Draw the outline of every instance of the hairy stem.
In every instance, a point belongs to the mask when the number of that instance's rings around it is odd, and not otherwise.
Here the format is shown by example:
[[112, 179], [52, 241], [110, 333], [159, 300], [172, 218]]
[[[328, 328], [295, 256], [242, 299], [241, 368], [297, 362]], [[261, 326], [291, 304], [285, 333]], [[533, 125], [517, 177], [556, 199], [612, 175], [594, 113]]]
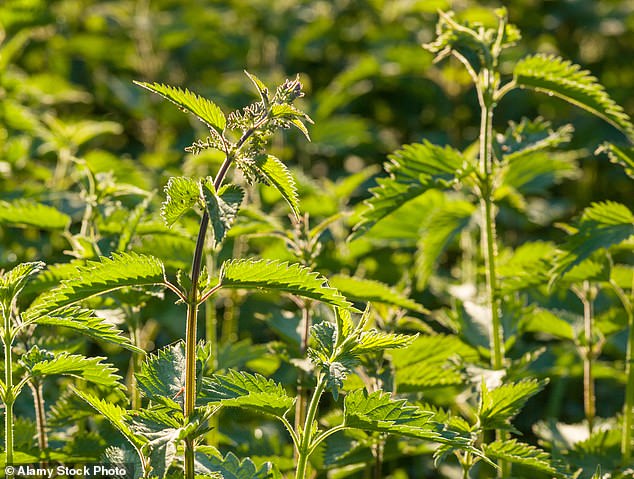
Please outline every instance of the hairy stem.
[[[45, 408], [41, 381], [29, 381], [28, 384], [32, 393], [34, 404], [38, 445], [41, 454], [48, 448], [48, 440], [46, 432], [47, 427], [46, 422]], [[45, 460], [40, 463], [40, 467], [46, 467], [47, 463]]]
[[[483, 255], [485, 264], [487, 296], [492, 325], [491, 330], [491, 365], [493, 369], [501, 369], [503, 365], [503, 359], [504, 355], [502, 338], [503, 334], [500, 317], [500, 312], [498, 296], [498, 280], [496, 266], [496, 258], [497, 254], [496, 239], [495, 207], [493, 196], [492, 126], [493, 112], [493, 107], [490, 101], [485, 100], [481, 114], [480, 147], [480, 171], [482, 178], [482, 187], [480, 203], [483, 222], [481, 233], [482, 237]], [[485, 98], [491, 95], [485, 92]]]
[[[491, 319], [491, 333], [490, 344], [492, 369], [499, 370], [504, 367], [504, 355], [503, 332], [500, 315], [500, 308], [496, 262], [497, 253], [494, 193], [493, 128], [493, 115], [495, 104], [494, 100], [496, 88], [493, 64], [482, 69], [478, 86], [481, 111], [479, 164], [480, 184], [480, 202], [483, 225], [481, 226], [482, 252], [484, 258], [488, 307]], [[498, 478], [508, 477], [510, 473], [508, 462], [499, 461]], [[496, 439], [502, 441], [506, 439], [508, 435], [503, 431], [496, 430]]]
[[307, 412], [305, 424], [305, 428], [301, 432], [301, 439], [299, 449], [295, 479], [305, 479], [309, 456], [311, 452], [312, 432], [312, 425], [316, 417], [317, 412], [320, 399], [326, 387], [326, 380], [321, 374], [318, 380], [317, 385], [310, 402]]
[[4, 323], [4, 335], [3, 339], [5, 372], [5, 394], [4, 398], [5, 412], [5, 444], [6, 464], [13, 464], [13, 440], [14, 436], [13, 417], [13, 406], [15, 401], [14, 394], [13, 380], [12, 345], [13, 340], [11, 332], [12, 327], [10, 319], [9, 313], [3, 309]]
[[[197, 317], [199, 301], [198, 294], [198, 284], [200, 276], [207, 228], [209, 223], [209, 217], [206, 210], [202, 216], [192, 263], [191, 288], [187, 303], [186, 339], [185, 343], [186, 355], [186, 376], [184, 398], [184, 416], [189, 417], [193, 412], [195, 407], [196, 385], [196, 351], [197, 329]], [[189, 439], [185, 441], [185, 479], [193, 479], [195, 474], [194, 469], [194, 441]], [[233, 158], [234, 157], [228, 153], [215, 179], [214, 184], [216, 191], [220, 188]]]
[[589, 434], [592, 434], [594, 420], [596, 413], [596, 404], [595, 389], [592, 366], [594, 354], [593, 333], [593, 304], [590, 295], [588, 282], [584, 282], [584, 286], [580, 296], [584, 310], [584, 325], [585, 345], [583, 357], [584, 367], [584, 410], [588, 425]]
[[375, 460], [374, 469], [373, 479], [382, 479], [383, 477], [382, 471], [383, 467], [384, 447], [384, 439], [380, 436], [377, 441], [374, 445], [374, 456]]
[[[298, 431], [304, 429], [305, 421], [307, 398], [307, 392], [304, 386], [305, 376], [304, 372], [301, 368], [298, 370], [297, 387], [297, 395], [295, 417], [295, 430]], [[304, 357], [307, 349], [310, 329], [310, 312], [308, 306], [304, 303], [301, 308], [302, 316], [302, 330], [300, 346], [300, 357]]]

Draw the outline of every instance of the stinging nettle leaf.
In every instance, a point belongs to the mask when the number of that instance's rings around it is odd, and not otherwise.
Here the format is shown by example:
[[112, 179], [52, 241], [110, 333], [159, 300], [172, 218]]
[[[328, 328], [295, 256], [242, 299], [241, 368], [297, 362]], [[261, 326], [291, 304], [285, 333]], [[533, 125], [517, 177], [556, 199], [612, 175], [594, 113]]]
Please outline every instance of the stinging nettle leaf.
[[421, 305], [410, 299], [402, 293], [398, 292], [391, 288], [387, 284], [374, 280], [362, 279], [339, 274], [329, 278], [330, 284], [339, 290], [342, 294], [351, 299], [359, 301], [383, 303], [415, 311], [421, 313], [428, 313], [429, 311]]
[[250, 79], [257, 89], [262, 101], [265, 106], [269, 104], [270, 100], [269, 90], [266, 86], [256, 75], [252, 74], [245, 70], [243, 71], [247, 76]]
[[368, 331], [362, 331], [353, 347], [351, 348], [350, 353], [355, 356], [365, 354], [381, 351], [387, 349], [398, 349], [407, 347], [416, 339], [417, 335], [409, 335], [389, 333], [373, 330]]
[[130, 443], [137, 451], [141, 458], [140, 450], [147, 442], [148, 440], [136, 434], [131, 428], [127, 420], [127, 414], [126, 410], [111, 402], [99, 398], [88, 392], [82, 391], [72, 388], [73, 392], [92, 407], [109, 421]]
[[568, 477], [553, 461], [549, 453], [529, 444], [522, 443], [514, 439], [500, 441], [494, 441], [487, 444], [483, 444], [483, 449], [486, 457], [496, 460], [501, 460], [528, 467], [558, 478], [563, 478]]
[[477, 207], [465, 200], [445, 200], [431, 211], [427, 217], [421, 230], [415, 257], [417, 284], [420, 289], [425, 287], [439, 258], [456, 235], [468, 225]]
[[425, 411], [419, 407], [408, 404], [406, 400], [393, 400], [387, 392], [379, 391], [369, 394], [364, 390], [356, 390], [347, 394], [344, 401], [344, 424], [348, 427], [371, 431], [394, 434], [426, 440], [470, 450], [480, 455], [471, 445], [471, 439], [447, 428], [443, 425], [431, 420], [435, 413], [431, 411]]
[[222, 242], [234, 222], [245, 194], [243, 189], [237, 185], [223, 185], [217, 194], [214, 187], [209, 178], [201, 183], [206, 208], [209, 215], [214, 235], [214, 243], [216, 247]]
[[143, 350], [132, 344], [130, 338], [124, 335], [114, 324], [110, 323], [103, 319], [94, 315], [92, 311], [74, 307], [70, 307], [59, 311], [53, 314], [37, 317], [31, 322], [35, 324], [64, 327], [65, 328], [71, 329], [91, 338], [112, 343], [134, 352], [143, 353]]
[[230, 370], [227, 375], [216, 375], [212, 378], [204, 378], [200, 399], [201, 403], [213, 403], [218, 402], [225, 406], [250, 409], [258, 412], [280, 417], [284, 416], [294, 405], [295, 399], [287, 395], [283, 387], [279, 384], [258, 374], [251, 374], [244, 372], [238, 372]]
[[361, 222], [354, 227], [354, 231], [350, 238], [353, 239], [362, 235], [387, 216], [409, 201], [417, 197], [429, 189], [439, 187], [443, 189], [454, 179], [460, 176], [464, 167], [464, 159], [460, 152], [447, 146], [443, 147], [426, 142], [406, 145], [389, 156], [390, 161], [385, 167], [390, 177], [377, 180], [378, 186], [371, 189], [373, 197], [366, 201]]
[[185, 351], [184, 342], [180, 341], [172, 345], [162, 348], [154, 354], [148, 356], [135, 376], [140, 390], [151, 401], [159, 403], [176, 410], [182, 409], [183, 399], [181, 392], [185, 385]]
[[115, 386], [122, 377], [116, 374], [117, 370], [110, 364], [103, 363], [100, 361], [107, 359], [102, 357], [94, 357], [88, 358], [84, 356], [71, 354], [63, 352], [50, 359], [32, 364], [28, 369], [32, 377], [40, 377], [54, 375], [62, 375], [76, 377], [97, 384], [105, 386]]
[[514, 430], [509, 421], [516, 415], [517, 415], [529, 399], [543, 389], [547, 381], [532, 379], [528, 379], [513, 383], [504, 384], [497, 388], [489, 390], [484, 382], [484, 380], [481, 384], [482, 389], [481, 396], [479, 415], [482, 429], [501, 429]]
[[294, 178], [284, 163], [272, 155], [264, 154], [255, 158], [255, 166], [261, 174], [270, 184], [276, 188], [289, 205], [295, 217], [299, 217], [299, 199]]
[[206, 457], [201, 455], [197, 455], [197, 469], [205, 472], [205, 477], [210, 477], [206, 474], [211, 474], [212, 479], [218, 474], [223, 479], [271, 479], [278, 476], [273, 474], [273, 467], [271, 463], [267, 462], [263, 464], [260, 468], [257, 468], [254, 462], [249, 458], [244, 458], [242, 461], [230, 451], [224, 458], [213, 456]]
[[628, 239], [634, 235], [634, 215], [625, 205], [610, 201], [595, 203], [585, 209], [579, 222], [577, 231], [570, 236], [561, 248], [562, 252], [556, 259], [554, 267], [552, 271], [553, 275], [552, 281], [557, 279], [588, 258], [596, 251], [616, 245]]
[[462, 341], [455, 335], [439, 335], [429, 336], [418, 336], [408, 348], [390, 352], [395, 371], [395, 380], [398, 392], [418, 391], [425, 388], [455, 384], [461, 384], [463, 379], [458, 366], [451, 359], [458, 356], [464, 361], [476, 361], [478, 357], [477, 351]]
[[71, 224], [71, 217], [53, 207], [25, 199], [20, 199], [10, 202], [4, 201], [0, 201], [0, 224], [5, 224], [17, 227], [33, 227], [48, 230], [64, 229]]
[[29, 279], [29, 277], [38, 273], [44, 268], [45, 264], [42, 262], [31, 262], [27, 263], [22, 263], [5, 273], [0, 273], [0, 303], [4, 304], [5, 308], [9, 308], [12, 301], [22, 291]]
[[199, 182], [193, 178], [183, 177], [171, 177], [168, 182], [165, 188], [166, 198], [161, 207], [161, 216], [167, 226], [171, 226], [184, 214], [196, 205], [200, 198], [200, 191]]
[[586, 70], [582, 70], [580, 66], [553, 55], [537, 54], [520, 60], [516, 65], [514, 71], [514, 80], [518, 86], [557, 96], [564, 100], [588, 111], [610, 123], [622, 131], [629, 137], [634, 136], [634, 128], [629, 117], [620, 106], [615, 103], [609, 96], [602, 85]]
[[511, 121], [499, 146], [504, 157], [508, 161], [520, 159], [537, 151], [554, 148], [563, 143], [567, 143], [571, 140], [574, 127], [568, 123], [555, 130], [552, 127], [550, 122], [540, 117], [532, 120], [523, 117], [519, 124]]
[[265, 289], [288, 293], [317, 300], [346, 309], [350, 308], [350, 303], [334, 288], [328, 286], [326, 278], [299, 264], [292, 264], [276, 260], [261, 260], [240, 259], [226, 261], [222, 266], [220, 274], [220, 284], [226, 288]]
[[144, 82], [134, 81], [134, 83], [152, 92], [156, 93], [175, 104], [184, 111], [191, 113], [208, 126], [210, 130], [214, 131], [220, 135], [222, 134], [226, 125], [226, 119], [224, 114], [220, 108], [213, 102], [192, 92], [187, 89], [183, 90], [179, 88], [157, 83], [152, 84]]
[[98, 261], [90, 261], [84, 266], [78, 266], [75, 277], [64, 281], [58, 286], [38, 296], [28, 309], [24, 313], [22, 318], [26, 321], [32, 321], [40, 316], [49, 315], [54, 312], [88, 298], [124, 287], [162, 284], [165, 280], [164, 266], [160, 260], [152, 256], [135, 253], [114, 253], [111, 258], [103, 257]]

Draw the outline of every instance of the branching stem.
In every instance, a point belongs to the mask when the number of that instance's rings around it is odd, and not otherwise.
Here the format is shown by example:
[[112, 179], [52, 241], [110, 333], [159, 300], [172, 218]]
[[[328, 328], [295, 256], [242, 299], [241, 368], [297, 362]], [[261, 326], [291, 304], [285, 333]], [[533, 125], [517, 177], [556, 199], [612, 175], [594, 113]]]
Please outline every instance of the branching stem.
[[318, 379], [316, 388], [309, 404], [306, 417], [305, 426], [300, 436], [301, 437], [300, 446], [298, 452], [298, 458], [295, 479], [305, 479], [308, 462], [311, 453], [312, 433], [312, 425], [315, 420], [320, 400], [323, 393], [326, 387], [326, 381], [324, 376], [320, 375]]

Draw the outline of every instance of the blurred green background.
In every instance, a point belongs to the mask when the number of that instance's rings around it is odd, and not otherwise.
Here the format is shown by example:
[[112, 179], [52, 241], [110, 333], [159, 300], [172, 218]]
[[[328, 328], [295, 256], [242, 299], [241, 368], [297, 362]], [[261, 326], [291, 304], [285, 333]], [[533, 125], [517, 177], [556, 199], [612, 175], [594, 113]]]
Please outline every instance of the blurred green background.
[[[300, 167], [307, 175], [336, 178], [358, 170], [364, 165], [383, 163], [385, 155], [403, 143], [427, 139], [464, 148], [477, 138], [476, 99], [465, 72], [455, 64], [431, 65], [431, 55], [419, 45], [432, 39], [438, 9], [455, 9], [461, 18], [491, 23], [490, 9], [500, 2], [423, 0], [340, 0], [336, 1], [258, 0], [203, 1], [149, 0], [94, 1], [84, 0], [7, 0], [0, 9], [0, 18], [5, 42], [21, 38], [12, 55], [3, 51], [2, 72], [3, 121], [16, 131], [36, 130], [34, 123], [51, 115], [66, 119], [90, 118], [117, 122], [123, 128], [89, 145], [141, 164], [158, 175], [147, 175], [145, 187], [161, 187], [166, 177], [183, 169], [183, 147], [193, 142], [192, 122], [171, 107], [133, 86], [132, 80], [155, 81], [185, 86], [230, 109], [251, 101], [250, 87], [242, 69], [252, 71], [271, 84], [299, 72], [308, 92], [304, 104], [316, 123], [311, 129], [312, 143], [307, 145], [294, 134], [287, 135], [285, 160]], [[524, 38], [512, 54], [516, 59], [530, 52], [552, 52], [575, 61], [593, 72], [628, 113], [634, 112], [634, 97], [630, 94], [634, 79], [634, 1], [556, 1], [518, 0], [506, 3], [511, 21], [519, 26]], [[513, 94], [499, 107], [496, 125], [502, 131], [507, 120], [527, 116], [567, 118], [577, 127], [573, 148], [586, 148], [583, 180], [565, 191], [581, 206], [593, 199], [628, 198], [630, 192], [623, 178], [591, 155], [598, 137], [621, 140], [618, 133], [609, 126], [557, 100], [536, 102], [534, 94]], [[5, 153], [12, 135], [4, 131], [0, 175], [20, 162]], [[32, 160], [46, 162], [46, 151], [37, 140], [22, 152]]]

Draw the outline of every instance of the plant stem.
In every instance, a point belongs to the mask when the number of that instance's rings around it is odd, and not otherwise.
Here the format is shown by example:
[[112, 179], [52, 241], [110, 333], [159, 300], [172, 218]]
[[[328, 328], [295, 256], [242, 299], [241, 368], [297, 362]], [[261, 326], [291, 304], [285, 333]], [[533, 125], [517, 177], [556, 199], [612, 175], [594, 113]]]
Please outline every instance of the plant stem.
[[634, 304], [620, 287], [620, 286], [610, 279], [610, 284], [620, 300], [626, 312], [628, 325], [628, 334], [626, 356], [626, 375], [627, 379], [626, 386], [623, 410], [623, 424], [621, 446], [621, 450], [623, 465], [630, 465], [632, 456], [632, 431], [634, 424], [634, 321]]
[[[196, 333], [198, 307], [196, 303], [196, 288], [192, 287], [192, 297], [188, 303], [185, 346], [186, 352], [186, 374], [184, 400], [184, 415], [186, 419], [193, 413], [195, 406], [196, 384], [196, 343], [197, 331]], [[194, 444], [192, 439], [185, 440], [185, 471], [187, 479], [194, 479]]]
[[[500, 318], [498, 295], [496, 260], [497, 251], [496, 244], [496, 230], [493, 191], [493, 185], [492, 130], [493, 108], [492, 99], [492, 87], [488, 85], [483, 94], [484, 101], [481, 112], [480, 149], [480, 172], [482, 179], [482, 187], [480, 203], [484, 224], [481, 232], [486, 275], [486, 287], [492, 324], [491, 331], [491, 364], [493, 369], [502, 369], [504, 353], [502, 340], [503, 334]], [[486, 79], [493, 73], [485, 69], [483, 72]], [[490, 78], [484, 82], [491, 82]]]
[[44, 451], [48, 446], [48, 442], [46, 432], [46, 420], [44, 402], [42, 391], [42, 382], [33, 382], [29, 381], [29, 386], [33, 395], [36, 419], [36, 423], [38, 440], [38, 446], [41, 451]]
[[588, 282], [586, 281], [581, 291], [580, 298], [582, 302], [584, 310], [584, 324], [585, 350], [583, 355], [584, 367], [584, 410], [588, 425], [589, 434], [592, 434], [594, 420], [596, 413], [596, 403], [592, 364], [594, 355], [593, 332], [593, 305], [589, 288]]
[[5, 395], [4, 399], [5, 411], [5, 444], [6, 464], [13, 464], [13, 441], [14, 437], [13, 433], [14, 429], [13, 422], [13, 407], [15, 400], [14, 396], [12, 360], [12, 346], [13, 338], [11, 332], [12, 327], [10, 319], [9, 313], [3, 309], [4, 323], [4, 335], [3, 339], [5, 372]]
[[[496, 83], [493, 62], [482, 69], [478, 86], [481, 112], [479, 163], [480, 185], [480, 202], [482, 219], [484, 223], [481, 228], [482, 245], [486, 276], [486, 286], [491, 322], [491, 365], [494, 370], [501, 370], [504, 366], [504, 356], [503, 331], [501, 322], [496, 261], [497, 251], [494, 195], [493, 148], [493, 115], [495, 104]], [[498, 477], [502, 478], [510, 476], [509, 464], [505, 461], [499, 461]], [[508, 436], [504, 431], [496, 430], [496, 440], [501, 441], [506, 440]]]
[[301, 433], [301, 437], [300, 446], [298, 452], [298, 458], [295, 479], [305, 479], [308, 460], [311, 451], [312, 431], [312, 425], [315, 419], [320, 399], [326, 387], [326, 381], [323, 375], [320, 375], [318, 379], [316, 388], [311, 399], [306, 416], [305, 426]]
[[[187, 303], [187, 315], [185, 349], [186, 353], [186, 375], [183, 410], [186, 418], [192, 414], [195, 407], [196, 385], [196, 353], [197, 331], [197, 317], [199, 301], [198, 294], [198, 284], [200, 276], [206, 233], [209, 222], [209, 217], [206, 210], [202, 216], [192, 263], [191, 288]], [[185, 479], [194, 479], [194, 441], [188, 438], [185, 442]], [[234, 157], [228, 153], [215, 179], [214, 184], [216, 191], [220, 188], [233, 158]]]
[[[297, 387], [297, 396], [295, 416], [295, 430], [298, 431], [304, 428], [306, 411], [307, 396], [307, 392], [304, 386], [305, 376], [304, 372], [301, 368], [298, 370]], [[307, 349], [310, 327], [310, 314], [308, 306], [305, 302], [301, 307], [302, 317], [302, 330], [300, 346], [300, 357], [304, 357]]]

